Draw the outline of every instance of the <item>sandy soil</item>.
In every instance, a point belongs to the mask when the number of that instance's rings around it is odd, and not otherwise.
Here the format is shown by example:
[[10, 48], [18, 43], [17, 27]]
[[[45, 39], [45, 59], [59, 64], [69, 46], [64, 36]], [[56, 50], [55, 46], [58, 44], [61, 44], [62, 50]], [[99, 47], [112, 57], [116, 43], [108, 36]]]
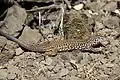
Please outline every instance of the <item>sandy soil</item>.
[[[48, 56], [44, 56], [39, 53], [32, 52], [25, 50], [17, 45], [17, 43], [10, 41], [5, 38], [1, 36], [0, 37], [0, 80], [120, 80], [120, 4], [119, 0], [87, 0], [89, 1], [83, 0], [84, 1], [80, 0], [77, 1], [72, 3], [72, 7], [79, 4], [83, 4], [84, 2], [84, 6], [79, 10], [75, 10], [74, 8], [70, 9], [66, 9], [63, 17], [63, 28], [64, 38], [69, 39], [77, 39], [84, 40], [90, 37], [90, 35], [95, 34], [99, 34], [104, 36], [111, 42], [103, 48], [103, 52], [102, 53], [82, 52], [78, 50], [73, 51], [69, 52], [62, 52], [53, 57]], [[25, 6], [27, 4], [19, 4], [23, 7], [13, 6], [9, 9], [7, 18], [5, 20], [5, 25], [7, 25], [7, 30], [4, 26], [2, 29], [6, 31], [10, 34], [14, 36], [27, 43], [38, 42], [42, 42], [46, 40], [50, 40], [54, 38], [58, 38], [61, 34], [59, 30], [58, 31], [58, 26], [56, 29], [55, 23], [60, 21], [59, 15], [61, 14], [61, 10], [60, 9], [52, 10], [41, 10], [41, 15], [42, 17], [40, 27], [39, 24], [39, 19], [38, 12], [34, 12], [30, 13], [25, 11], [29, 9], [29, 8]], [[37, 5], [37, 7], [33, 8], [38, 8], [38, 5], [38, 4], [33, 5]], [[22, 25], [26, 23], [25, 27]], [[45, 2], [49, 3], [49, 0]]]

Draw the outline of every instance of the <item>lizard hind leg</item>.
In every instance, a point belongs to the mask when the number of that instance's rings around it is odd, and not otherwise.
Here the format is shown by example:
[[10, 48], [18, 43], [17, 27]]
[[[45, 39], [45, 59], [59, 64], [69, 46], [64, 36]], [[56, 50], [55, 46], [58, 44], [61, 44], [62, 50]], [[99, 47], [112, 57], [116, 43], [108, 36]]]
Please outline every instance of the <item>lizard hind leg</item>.
[[90, 47], [91, 51], [96, 52], [101, 52], [102, 51], [102, 47], [96, 48], [91, 47], [91, 49]]

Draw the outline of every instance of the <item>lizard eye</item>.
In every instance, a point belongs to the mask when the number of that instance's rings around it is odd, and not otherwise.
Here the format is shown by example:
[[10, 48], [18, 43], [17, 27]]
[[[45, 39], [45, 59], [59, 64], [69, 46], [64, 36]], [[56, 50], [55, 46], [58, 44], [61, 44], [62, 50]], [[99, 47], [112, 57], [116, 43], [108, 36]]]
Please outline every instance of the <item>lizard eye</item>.
[[99, 41], [97, 40], [99, 39], [95, 39], [95, 42]]

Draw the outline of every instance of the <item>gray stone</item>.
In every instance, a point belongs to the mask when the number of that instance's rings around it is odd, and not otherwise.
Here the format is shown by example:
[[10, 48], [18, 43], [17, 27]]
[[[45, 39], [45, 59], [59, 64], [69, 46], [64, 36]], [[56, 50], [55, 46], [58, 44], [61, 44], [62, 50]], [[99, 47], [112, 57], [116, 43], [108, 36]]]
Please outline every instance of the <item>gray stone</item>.
[[103, 17], [103, 19], [102, 17], [103, 23], [106, 27], [114, 29], [113, 28], [119, 27], [119, 23], [120, 19], [117, 17], [105, 16], [107, 17]]
[[83, 66], [88, 64], [89, 62], [88, 57], [90, 56], [86, 54], [83, 55], [83, 61], [82, 59], [80, 63], [82, 64], [80, 65], [84, 65]]
[[95, 30], [98, 31], [104, 28], [105, 28], [103, 24], [99, 22], [96, 21], [96, 23]]
[[66, 69], [70, 70], [74, 69], [73, 68], [70, 63], [71, 62], [65, 62], [65, 65]]
[[6, 80], [7, 76], [8, 72], [7, 74], [7, 70], [3, 69], [1, 69], [0, 72], [0, 80]]
[[64, 68], [62, 68], [60, 74], [61, 77], [67, 75], [69, 73], [68, 69]]
[[113, 30], [111, 34], [114, 38], [115, 37], [119, 35], [120, 35], [120, 33], [119, 33], [115, 30]]
[[53, 72], [59, 72], [62, 67], [62, 66], [57, 64], [53, 70], [55, 71]]
[[91, 10], [96, 12], [100, 10], [102, 6], [103, 7], [105, 4], [105, 2], [98, 2], [100, 3], [96, 2], [92, 2], [85, 5], [91, 9]]
[[8, 65], [8, 72], [13, 73], [14, 73], [18, 74], [20, 71], [18, 68], [12, 65]]
[[48, 65], [48, 70], [51, 71], [54, 69], [54, 66], [50, 65], [49, 67]]
[[84, 4], [80, 3], [82, 4], [79, 4], [72, 7], [76, 10], [81, 10], [83, 8]]
[[11, 80], [15, 79], [16, 76], [15, 73], [9, 73], [7, 76], [8, 79], [10, 80], [13, 79]]
[[69, 72], [71, 76], [74, 76], [78, 74], [78, 71], [74, 69]]
[[[4, 29], [6, 29], [8, 33], [13, 35], [13, 33], [15, 37], [18, 36], [18, 32], [16, 35], [15, 33], [21, 30], [22, 30], [23, 26], [21, 25], [23, 25], [25, 20], [27, 16], [25, 9], [21, 8], [18, 6], [15, 5], [13, 6], [12, 7], [8, 9], [8, 13], [4, 21], [5, 21], [5, 23], [6, 27], [1, 28]], [[7, 26], [7, 30], [6, 28]]]
[[80, 80], [78, 77], [72, 76], [71, 75], [70, 80]]
[[2, 50], [5, 45], [7, 41], [8, 40], [4, 37], [0, 36], [0, 52]]
[[41, 36], [39, 32], [37, 31], [39, 30], [33, 30], [26, 26], [24, 29], [22, 34], [19, 39], [22, 41], [27, 43], [28, 44], [33, 44], [38, 42], [41, 38]]
[[115, 66], [116, 65], [112, 63], [108, 63], [104, 65], [107, 66], [105, 67], [111, 68]]
[[24, 52], [21, 48], [17, 48], [16, 50], [15, 48], [16, 55], [19, 55], [23, 53]]
[[46, 60], [45, 64], [50, 65], [51, 65], [51, 64], [53, 60], [52, 60], [49, 56]]
[[107, 4], [103, 9], [107, 11], [114, 11], [117, 7], [117, 2], [111, 2]]

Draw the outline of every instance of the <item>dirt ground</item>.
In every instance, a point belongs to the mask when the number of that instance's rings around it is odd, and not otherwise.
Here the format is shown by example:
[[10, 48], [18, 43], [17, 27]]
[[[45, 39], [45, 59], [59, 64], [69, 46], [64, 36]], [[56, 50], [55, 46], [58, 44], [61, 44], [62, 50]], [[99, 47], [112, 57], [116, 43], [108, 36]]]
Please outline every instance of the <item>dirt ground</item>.
[[[94, 52], [82, 52], [78, 50], [57, 53], [57, 55], [55, 56], [43, 56], [41, 53], [28, 51], [22, 48], [16, 43], [12, 41], [8, 40], [4, 37], [0, 35], [0, 80], [120, 80], [120, 1], [118, 0], [72, 0], [62, 0], [65, 1], [59, 0], [27, 0], [25, 1], [21, 0], [15, 1], [20, 5], [14, 5], [9, 8], [7, 14], [6, 18], [2, 21], [0, 23], [6, 25], [6, 27], [0, 27], [1, 29], [5, 31], [9, 34], [13, 36], [26, 43], [32, 44], [33, 43], [38, 43], [57, 38], [72, 39], [86, 40], [87, 39], [92, 35], [94, 35], [98, 34], [103, 36], [109, 40], [109, 45], [108, 43], [105, 47], [101, 47], [103, 48], [102, 52], [92, 53]], [[52, 7], [48, 7], [51, 6], [52, 4]]]

